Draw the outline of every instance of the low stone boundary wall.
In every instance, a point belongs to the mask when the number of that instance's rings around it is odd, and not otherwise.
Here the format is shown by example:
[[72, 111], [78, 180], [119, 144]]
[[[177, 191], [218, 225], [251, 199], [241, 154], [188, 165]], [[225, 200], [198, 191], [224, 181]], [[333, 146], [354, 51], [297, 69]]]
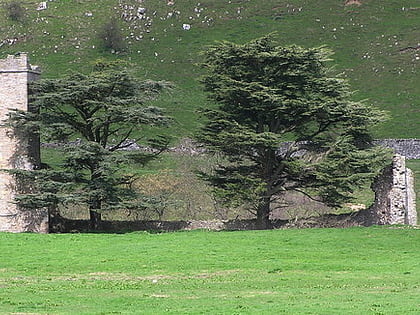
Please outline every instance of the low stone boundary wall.
[[[120, 233], [138, 231], [147, 231], [168, 232], [192, 230], [200, 229], [218, 231], [224, 230], [228, 231], [249, 230], [257, 230], [257, 220], [216, 220], [214, 221], [103, 221], [99, 230], [94, 232], [115, 233]], [[357, 226], [370, 226], [372, 221], [367, 210], [363, 210], [355, 213], [337, 215], [329, 214], [316, 217], [307, 218], [296, 220], [271, 220], [272, 229], [293, 228], [343, 228]], [[89, 232], [89, 220], [72, 220], [64, 218], [55, 218], [55, 222], [51, 229], [51, 233], [68, 233]]]
[[[420, 159], [420, 139], [380, 139], [374, 140], [374, 144], [392, 149], [396, 153], [404, 156], [408, 159]], [[193, 140], [186, 138], [178, 146], [169, 148], [167, 151], [192, 155], [202, 154], [206, 152], [205, 148], [194, 142]], [[150, 148], [138, 145], [134, 140], [127, 140], [127, 147], [123, 149], [128, 151], [135, 150], [151, 151]], [[41, 146], [47, 148], [57, 148], [63, 146], [65, 143], [42, 143]], [[285, 142], [279, 147], [279, 152], [282, 152], [291, 142]], [[79, 145], [81, 142], [79, 138], [78, 140], [66, 143], [68, 145]]]
[[388, 148], [393, 149], [394, 153], [396, 153], [406, 157], [408, 159], [420, 159], [420, 139], [382, 139], [380, 140], [374, 140], [374, 144]]

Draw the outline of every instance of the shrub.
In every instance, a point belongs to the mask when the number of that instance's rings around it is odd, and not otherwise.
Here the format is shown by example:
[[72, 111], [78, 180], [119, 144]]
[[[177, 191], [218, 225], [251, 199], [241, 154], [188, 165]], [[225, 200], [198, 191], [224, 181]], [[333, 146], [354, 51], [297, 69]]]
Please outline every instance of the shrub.
[[103, 25], [100, 34], [100, 39], [102, 40], [104, 48], [113, 52], [119, 52], [124, 51], [126, 47], [121, 33], [119, 24], [116, 18], [113, 18]]
[[6, 12], [7, 17], [12, 20], [15, 21], [22, 21], [25, 15], [25, 8], [23, 7], [21, 2], [17, 0], [15, 0], [7, 2], [3, 5]]

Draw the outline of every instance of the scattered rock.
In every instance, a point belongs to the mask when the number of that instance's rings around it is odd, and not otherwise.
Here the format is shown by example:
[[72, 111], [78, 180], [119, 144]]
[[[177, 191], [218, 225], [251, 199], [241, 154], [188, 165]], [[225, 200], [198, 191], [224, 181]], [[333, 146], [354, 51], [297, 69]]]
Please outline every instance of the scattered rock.
[[43, 10], [46, 10], [47, 8], [47, 2], [40, 2], [38, 5], [37, 9], [35, 9], [39, 11]]
[[362, 5], [361, 1], [357, 0], [346, 0], [345, 2], [345, 6], [353, 5], [357, 5], [358, 6]]
[[420, 50], [420, 44], [416, 46], [410, 46], [403, 48], [399, 50], [401, 52], [416, 51]]

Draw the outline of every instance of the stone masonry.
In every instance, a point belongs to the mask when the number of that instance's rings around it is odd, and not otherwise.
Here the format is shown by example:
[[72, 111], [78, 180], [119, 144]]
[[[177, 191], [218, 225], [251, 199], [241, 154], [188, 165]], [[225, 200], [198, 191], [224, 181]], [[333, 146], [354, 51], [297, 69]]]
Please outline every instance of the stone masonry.
[[384, 147], [392, 149], [394, 153], [402, 155], [406, 157], [406, 159], [420, 159], [420, 139], [382, 139], [380, 140], [374, 140], [374, 144]]
[[[0, 127], [0, 231], [17, 232], [48, 232], [48, 214], [45, 209], [35, 210], [22, 209], [14, 203], [14, 196], [18, 193], [17, 184], [13, 176], [3, 170], [18, 168], [30, 170], [38, 166], [40, 162], [39, 139], [37, 136], [19, 137], [19, 131], [11, 130], [4, 127]], [[0, 61], [0, 122], [5, 120], [10, 109], [17, 109], [26, 111], [31, 110], [28, 100], [28, 83], [39, 78], [40, 72], [38, 68], [30, 65], [26, 54], [17, 54], [13, 56], [10, 55]]]
[[400, 155], [396, 154], [391, 165], [385, 168], [374, 184], [373, 188], [375, 192], [375, 201], [370, 210], [371, 212], [372, 224], [386, 225], [389, 224], [398, 224], [417, 225], [417, 216], [415, 200], [416, 200], [414, 188], [414, 177], [412, 171], [405, 166], [405, 157]]

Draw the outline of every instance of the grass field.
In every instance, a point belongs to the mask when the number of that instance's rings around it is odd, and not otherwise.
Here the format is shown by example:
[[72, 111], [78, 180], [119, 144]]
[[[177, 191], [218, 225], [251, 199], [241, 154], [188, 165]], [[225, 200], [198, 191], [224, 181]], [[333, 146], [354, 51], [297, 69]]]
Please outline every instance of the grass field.
[[[193, 134], [199, 125], [196, 109], [202, 106], [212, 106], [206, 100], [197, 80], [202, 71], [196, 65], [200, 60], [199, 52], [216, 40], [228, 40], [240, 43], [262, 36], [270, 32], [277, 32], [280, 45], [298, 44], [308, 47], [325, 45], [336, 52], [333, 64], [337, 64], [336, 71], [349, 79], [357, 99], [367, 99], [379, 107], [390, 112], [392, 120], [375, 130], [375, 137], [412, 138], [418, 137], [420, 114], [418, 103], [420, 88], [418, 77], [420, 54], [418, 46], [420, 10], [418, 0], [381, 1], [359, 0], [360, 5], [346, 5], [344, 0], [309, 1], [305, 0], [244, 0], [226, 1], [204, 0], [176, 0], [172, 6], [163, 0], [102, 0], [99, 6], [95, 0], [74, 1], [66, 0], [49, 1], [47, 10], [37, 11], [38, 2], [20, 0], [27, 16], [20, 22], [14, 22], [7, 18], [6, 12], [1, 5], [10, 0], [0, 0], [0, 57], [19, 51], [29, 52], [32, 62], [43, 66], [43, 77], [57, 77], [69, 70], [88, 71], [97, 58], [123, 59], [132, 63], [133, 70], [141, 78], [163, 79], [172, 81], [178, 86], [174, 92], [161, 98], [158, 105], [167, 109], [168, 113], [176, 118], [176, 123], [166, 132], [181, 138]], [[123, 54], [117, 55], [104, 51], [98, 36], [104, 23], [111, 17], [118, 17], [127, 48]], [[132, 19], [140, 6], [147, 9], [143, 19]], [[182, 24], [191, 24], [191, 30], [183, 30]]]
[[282, 314], [420, 314], [420, 251], [420, 230], [397, 227], [367, 228], [253, 231], [233, 232], [217, 232], [197, 231], [156, 234], [144, 233], [116, 234], [65, 234], [45, 235], [0, 233], [0, 314]]

